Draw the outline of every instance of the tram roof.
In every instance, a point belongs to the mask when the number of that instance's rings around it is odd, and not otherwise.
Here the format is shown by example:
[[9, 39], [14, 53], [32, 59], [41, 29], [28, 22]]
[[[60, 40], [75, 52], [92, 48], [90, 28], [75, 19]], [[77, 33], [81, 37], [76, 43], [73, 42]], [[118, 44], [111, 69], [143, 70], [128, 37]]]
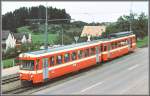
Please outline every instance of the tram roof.
[[60, 51], [61, 50], [73, 48], [86, 45], [92, 44], [97, 42], [101, 40], [93, 40], [95, 41], [85, 42], [74, 44], [63, 46], [52, 48], [48, 48], [47, 50], [43, 49], [38, 51], [26, 52], [26, 53], [30, 54], [37, 55], [45, 53], [45, 51], [48, 52]]
[[88, 45], [101, 41], [108, 41], [113, 39], [115, 38], [109, 38], [111, 39], [105, 38], [104, 39], [94, 40], [89, 42], [85, 42], [74, 44], [62, 46], [53, 48], [48, 48], [47, 50], [43, 49], [36, 51], [26, 52], [24, 53], [35, 55], [39, 55], [45, 53], [46, 52], [50, 53], [48, 52], [53, 52], [62, 50], [67, 49], [78, 47], [86, 45]]

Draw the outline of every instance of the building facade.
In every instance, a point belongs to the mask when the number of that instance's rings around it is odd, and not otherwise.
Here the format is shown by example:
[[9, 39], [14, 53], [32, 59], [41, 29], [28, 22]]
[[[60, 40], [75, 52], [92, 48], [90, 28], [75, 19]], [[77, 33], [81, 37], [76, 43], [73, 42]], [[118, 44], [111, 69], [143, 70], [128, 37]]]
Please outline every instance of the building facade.
[[9, 30], [3, 30], [2, 33], [2, 48], [3, 52], [7, 52], [5, 51], [8, 50], [10, 48], [14, 48], [16, 45], [16, 40], [13, 35]]
[[82, 29], [81, 37], [88, 36], [86, 37], [90, 36], [93, 37], [97, 36], [101, 36], [104, 31], [105, 33], [106, 27], [107, 26], [84, 26], [83, 31]]
[[2, 48], [3, 52], [5, 52], [10, 48], [14, 48], [20, 46], [21, 46], [21, 44], [27, 43], [31, 43], [32, 41], [31, 34], [29, 33], [30, 34], [26, 33], [13, 33], [8, 30], [3, 30], [2, 33]]

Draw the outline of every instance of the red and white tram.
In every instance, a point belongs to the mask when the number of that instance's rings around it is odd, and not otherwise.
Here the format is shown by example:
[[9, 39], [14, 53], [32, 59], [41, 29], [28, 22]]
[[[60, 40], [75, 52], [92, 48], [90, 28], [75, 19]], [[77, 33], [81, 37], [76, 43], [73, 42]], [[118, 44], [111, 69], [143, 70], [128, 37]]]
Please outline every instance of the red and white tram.
[[[99, 64], [108, 60], [113, 59], [117, 57], [121, 56], [130, 52], [133, 52], [136, 47], [136, 38], [134, 34], [128, 34], [128, 35], [115, 38], [98, 40], [87, 42], [69, 45], [61, 47], [44, 50], [37, 51], [31, 52], [21, 53], [19, 56], [20, 69], [19, 72], [21, 81], [32, 81], [33, 84], [37, 83], [41, 83], [45, 81], [46, 80], [61, 76], [65, 74], [85, 68], [96, 64]], [[122, 32], [121, 34], [124, 33], [126, 32]], [[121, 33], [116, 33], [119, 34]]]

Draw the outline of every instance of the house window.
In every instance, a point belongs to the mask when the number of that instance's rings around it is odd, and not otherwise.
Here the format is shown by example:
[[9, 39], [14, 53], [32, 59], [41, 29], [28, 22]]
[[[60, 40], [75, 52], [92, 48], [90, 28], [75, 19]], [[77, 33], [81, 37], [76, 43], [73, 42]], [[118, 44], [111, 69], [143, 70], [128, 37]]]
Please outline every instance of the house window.
[[2, 44], [2, 49], [6, 49], [6, 44]]
[[64, 56], [64, 62], [69, 62], [70, 60], [70, 54], [68, 53], [67, 52]]

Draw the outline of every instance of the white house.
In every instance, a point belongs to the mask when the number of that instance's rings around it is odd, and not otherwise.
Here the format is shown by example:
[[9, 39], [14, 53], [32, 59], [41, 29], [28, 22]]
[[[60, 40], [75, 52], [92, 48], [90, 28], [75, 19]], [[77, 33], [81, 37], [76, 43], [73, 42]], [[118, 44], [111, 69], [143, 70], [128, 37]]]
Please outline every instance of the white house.
[[31, 38], [31, 34], [29, 33], [30, 34], [26, 33], [14, 33], [14, 36], [16, 40], [16, 44], [17, 46], [22, 44], [25, 43], [31, 43], [32, 39]]
[[26, 43], [27, 41], [26, 36], [24, 34], [21, 40], [22, 43]]
[[4, 52], [9, 48], [14, 48], [16, 45], [16, 41], [12, 33], [8, 30], [3, 30], [2, 33], [2, 48]]
[[6, 52], [9, 48], [13, 48], [18, 46], [19, 44], [19, 46], [24, 43], [31, 43], [32, 40], [31, 35], [32, 34], [22, 33], [12, 33], [8, 30], [3, 30], [2, 33], [2, 46], [3, 52]]

